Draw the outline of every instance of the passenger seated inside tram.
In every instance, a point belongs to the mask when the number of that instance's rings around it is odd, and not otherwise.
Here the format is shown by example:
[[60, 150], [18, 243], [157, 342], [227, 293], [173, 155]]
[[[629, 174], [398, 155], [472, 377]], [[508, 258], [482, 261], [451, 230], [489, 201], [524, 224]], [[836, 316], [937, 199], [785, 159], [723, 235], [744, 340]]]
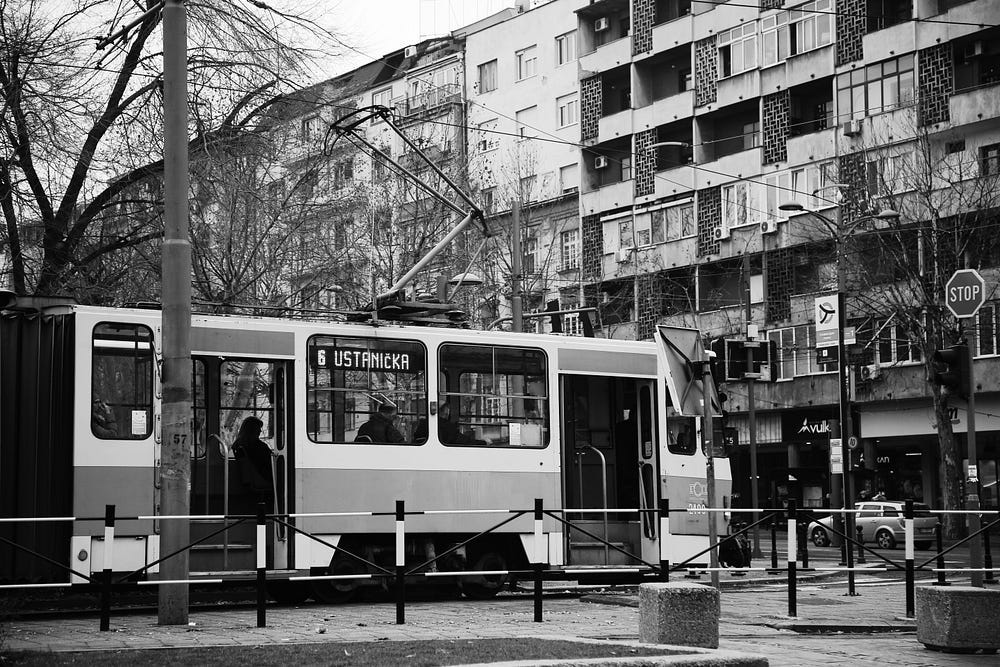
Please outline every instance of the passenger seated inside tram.
[[106, 402], [95, 396], [92, 405], [92, 429], [94, 434], [102, 438], [114, 438], [118, 437], [118, 426], [116, 417], [113, 410]]
[[355, 442], [368, 442], [388, 444], [397, 444], [406, 442], [405, 438], [395, 425], [397, 410], [396, 406], [386, 403], [380, 405], [378, 409], [365, 424], [360, 427]]
[[457, 424], [451, 420], [451, 406], [447, 402], [443, 402], [440, 409], [438, 421], [438, 433], [440, 441], [444, 444], [461, 445], [484, 445], [489, 444], [484, 440], [477, 439], [472, 435], [462, 431]]

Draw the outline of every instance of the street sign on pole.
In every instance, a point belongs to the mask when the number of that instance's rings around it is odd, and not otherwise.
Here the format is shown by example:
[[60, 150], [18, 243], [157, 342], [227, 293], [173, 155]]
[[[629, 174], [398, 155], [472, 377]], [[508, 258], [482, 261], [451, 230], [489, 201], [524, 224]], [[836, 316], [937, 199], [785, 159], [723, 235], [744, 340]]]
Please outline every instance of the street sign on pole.
[[840, 326], [839, 300], [837, 295], [829, 295], [815, 298], [815, 314], [816, 348], [837, 346]]
[[970, 318], [974, 316], [985, 301], [985, 282], [981, 275], [975, 269], [962, 269], [956, 271], [948, 281], [945, 290], [945, 304], [956, 318]]

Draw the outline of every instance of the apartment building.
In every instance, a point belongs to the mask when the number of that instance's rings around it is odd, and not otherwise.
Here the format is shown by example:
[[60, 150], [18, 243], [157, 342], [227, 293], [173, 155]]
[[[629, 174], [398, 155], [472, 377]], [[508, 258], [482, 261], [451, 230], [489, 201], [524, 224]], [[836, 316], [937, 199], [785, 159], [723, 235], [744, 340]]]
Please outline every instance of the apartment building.
[[[964, 262], [979, 269], [995, 287], [1000, 257], [993, 252], [1000, 131], [1000, 5], [989, 0], [762, 0], [758, 4], [677, 0], [597, 0], [577, 8], [580, 81], [580, 157], [581, 275], [586, 304], [598, 306], [603, 335], [648, 340], [659, 322], [696, 327], [715, 337], [743, 337], [749, 320], [778, 345], [767, 367], [775, 382], [759, 383], [756, 400], [761, 503], [775, 503], [792, 496], [808, 506], [824, 506], [830, 492], [829, 435], [838, 414], [840, 361], [817, 356], [814, 314], [815, 296], [847, 288], [847, 324], [856, 327], [856, 343], [847, 347], [855, 432], [862, 442], [852, 462], [856, 485], [939, 504], [936, 422], [922, 360], [928, 348], [914, 333], [936, 306], [888, 298], [902, 284], [940, 283]], [[990, 303], [979, 313], [977, 361], [980, 467], [984, 503], [995, 506], [1000, 412], [996, 304]], [[743, 383], [728, 384], [729, 410], [741, 437], [735, 479], [747, 456], [747, 394]], [[965, 223], [968, 252], [941, 263], [939, 225], [955, 228]], [[954, 401], [949, 415], [955, 433], [964, 432], [964, 407]], [[889, 208], [901, 214], [895, 227], [871, 216]], [[885, 255], [885, 239], [903, 247], [902, 259]], [[740, 490], [749, 504], [749, 484]]]
[[[522, 252], [521, 293], [525, 312], [539, 311], [555, 300], [563, 310], [580, 306], [579, 151], [580, 123], [577, 22], [575, 11], [587, 5], [586, 0], [523, 1], [496, 16], [503, 19], [486, 26], [474, 25], [459, 31], [465, 38], [469, 166], [470, 179], [498, 235], [492, 281], [507, 288], [493, 304], [497, 317], [510, 315], [512, 208], [517, 203]], [[580, 332], [580, 322], [575, 314], [564, 315], [561, 328], [568, 333]], [[548, 320], [528, 319], [526, 330], [551, 331]]]

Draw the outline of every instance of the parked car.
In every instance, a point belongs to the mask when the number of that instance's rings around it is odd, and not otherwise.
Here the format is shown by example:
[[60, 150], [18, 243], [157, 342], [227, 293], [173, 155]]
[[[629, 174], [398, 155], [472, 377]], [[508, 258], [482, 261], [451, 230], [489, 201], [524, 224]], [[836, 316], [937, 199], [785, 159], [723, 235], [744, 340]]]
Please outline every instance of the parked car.
[[[855, 503], [855, 524], [862, 529], [861, 538], [864, 543], [873, 542], [880, 548], [891, 549], [905, 540], [905, 528], [904, 515], [905, 501], [866, 501]], [[914, 502], [914, 546], [918, 549], [927, 549], [933, 544], [934, 528], [938, 521], [926, 504]], [[810, 524], [808, 535], [815, 546], [828, 546], [832, 544], [840, 544], [840, 539], [832, 530], [833, 516], [828, 516]]]

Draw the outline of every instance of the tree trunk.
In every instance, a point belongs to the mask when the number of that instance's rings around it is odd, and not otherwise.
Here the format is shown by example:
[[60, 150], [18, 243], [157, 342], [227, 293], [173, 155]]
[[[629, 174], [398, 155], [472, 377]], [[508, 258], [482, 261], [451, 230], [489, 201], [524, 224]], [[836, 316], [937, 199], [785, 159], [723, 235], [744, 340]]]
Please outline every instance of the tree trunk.
[[[941, 491], [941, 502], [944, 507], [936, 507], [930, 503], [935, 509], [955, 510], [962, 509], [961, 467], [960, 466], [961, 458], [951, 422], [947, 398], [938, 387], [933, 390], [933, 400], [935, 416], [935, 424], [938, 435], [939, 447], [939, 484]], [[948, 514], [940, 516], [945, 536], [954, 539], [964, 536], [965, 522], [963, 515]]]

